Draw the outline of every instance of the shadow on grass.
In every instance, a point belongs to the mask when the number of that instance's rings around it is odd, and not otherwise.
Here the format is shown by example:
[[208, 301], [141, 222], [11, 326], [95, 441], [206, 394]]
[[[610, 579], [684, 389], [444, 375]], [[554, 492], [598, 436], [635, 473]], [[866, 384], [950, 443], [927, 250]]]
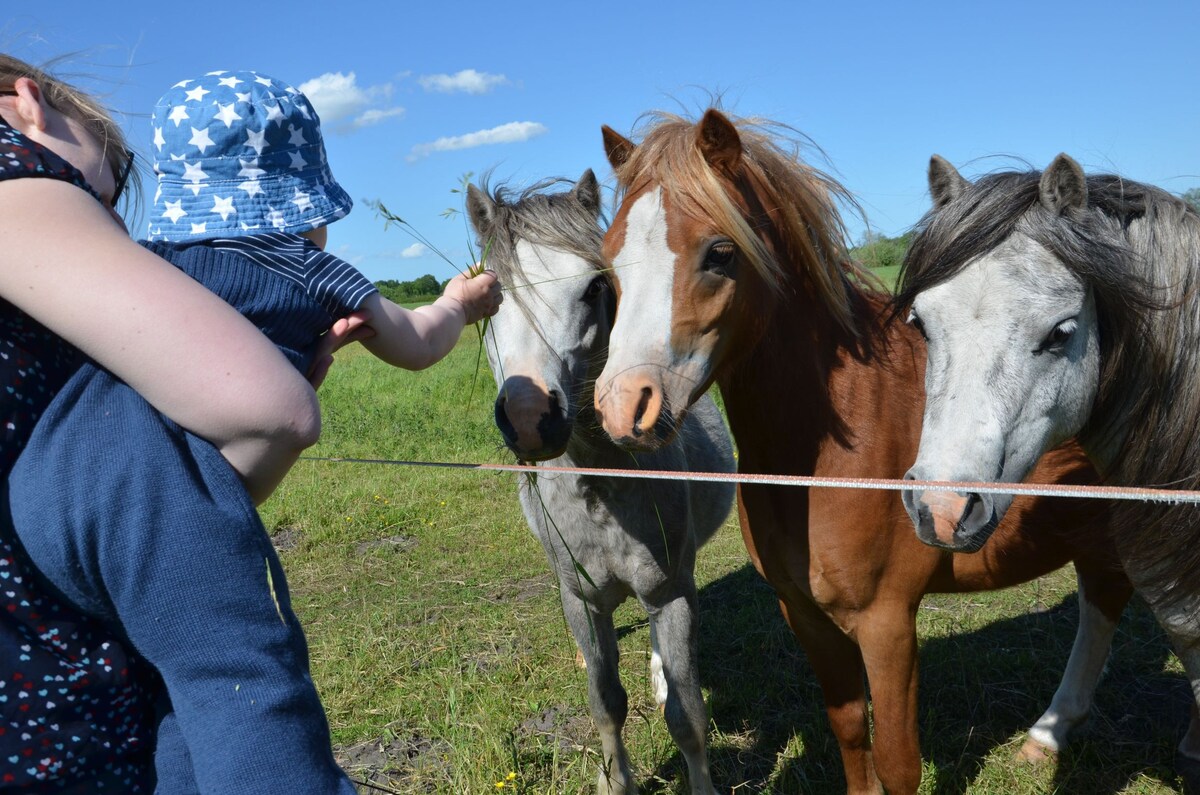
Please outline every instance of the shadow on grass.
[[[992, 779], [1011, 775], [1009, 783], [980, 784], [979, 791], [1008, 792], [1012, 780], [1030, 782], [1025, 789], [1083, 795], [1114, 795], [1142, 774], [1182, 793], [1174, 771], [1173, 748], [1186, 729], [1189, 687], [1181, 674], [1164, 670], [1170, 647], [1147, 609], [1136, 600], [1124, 613], [1107, 674], [1100, 683], [1091, 720], [1072, 746], [1062, 752], [1053, 773], [1008, 760], [1024, 740], [1023, 732], [1040, 716], [1056, 690], [1075, 634], [1077, 599], [1072, 595], [1046, 610], [994, 621], [981, 628], [947, 637], [926, 637], [921, 644], [920, 721], [922, 755], [927, 763], [923, 790], [947, 795], [967, 793], [994, 752]], [[822, 795], [846, 791], [840, 755], [826, 718], [820, 689], [803, 653], [781, 616], [772, 590], [749, 564], [701, 589], [700, 666], [714, 726], [708, 756], [718, 792]], [[677, 752], [642, 787], [647, 792], [686, 792], [686, 766]], [[971, 596], [930, 597], [950, 611], [971, 612]]]

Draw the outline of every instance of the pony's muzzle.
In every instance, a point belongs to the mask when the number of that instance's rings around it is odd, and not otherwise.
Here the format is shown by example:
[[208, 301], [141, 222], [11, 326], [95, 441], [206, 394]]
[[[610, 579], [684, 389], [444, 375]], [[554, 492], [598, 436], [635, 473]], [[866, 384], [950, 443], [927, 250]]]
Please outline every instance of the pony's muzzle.
[[655, 450], [670, 441], [670, 434], [664, 434], [664, 405], [662, 386], [647, 375], [624, 374], [597, 388], [595, 406], [597, 416], [603, 428], [613, 441], [623, 447], [636, 450]]
[[[981, 548], [999, 523], [991, 495], [971, 492], [927, 491], [913, 489], [902, 491], [902, 500], [921, 541], [929, 545], [961, 552], [974, 552]], [[911, 470], [905, 475], [906, 479], [918, 479]]]
[[573, 428], [573, 422], [567, 417], [565, 403], [559, 391], [544, 388], [526, 377], [509, 378], [502, 387], [494, 404], [495, 423], [503, 438], [506, 446], [522, 461], [535, 461], [556, 458], [564, 452]]

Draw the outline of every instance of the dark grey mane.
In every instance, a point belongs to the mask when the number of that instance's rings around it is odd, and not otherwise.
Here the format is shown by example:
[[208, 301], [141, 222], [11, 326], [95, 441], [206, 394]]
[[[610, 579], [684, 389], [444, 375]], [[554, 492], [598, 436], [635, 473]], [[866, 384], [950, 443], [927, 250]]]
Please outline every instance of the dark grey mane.
[[[1087, 177], [1087, 207], [1057, 215], [1039, 203], [1040, 171], [1008, 172], [983, 176], [920, 220], [901, 270], [893, 317], [906, 310], [920, 293], [955, 276], [977, 258], [988, 253], [1014, 233], [1023, 233], [1045, 247], [1090, 289], [1096, 303], [1101, 345], [1101, 367], [1099, 388], [1088, 425], [1079, 434], [1086, 447], [1117, 450], [1105, 477], [1119, 483], [1194, 489], [1200, 487], [1200, 275], [1200, 215], [1186, 203], [1157, 188], [1106, 174]], [[1194, 506], [1163, 509], [1160, 520], [1134, 538], [1119, 539], [1128, 557], [1156, 574], [1174, 602], [1194, 595], [1200, 568], [1200, 524]], [[1128, 510], [1147, 511], [1147, 505], [1129, 505]]]

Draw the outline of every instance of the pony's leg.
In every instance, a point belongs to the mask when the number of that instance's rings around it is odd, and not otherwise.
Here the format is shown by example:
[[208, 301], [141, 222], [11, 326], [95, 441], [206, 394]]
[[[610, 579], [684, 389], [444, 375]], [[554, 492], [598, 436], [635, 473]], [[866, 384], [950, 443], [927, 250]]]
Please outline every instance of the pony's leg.
[[650, 678], [652, 691], [656, 702], [661, 710], [665, 709], [666, 702], [668, 695], [668, 684], [663, 669], [663, 660], [660, 651], [660, 644], [657, 635], [656, 622], [651, 619], [650, 624], [651, 655], [650, 664]]
[[848, 795], [882, 795], [882, 786], [876, 774], [872, 753], [867, 706], [863, 660], [859, 646], [844, 634], [820, 608], [806, 596], [801, 595], [790, 601], [781, 594], [779, 603], [784, 616], [805, 651], [820, 683], [831, 727], [838, 742], [846, 776]]
[[1075, 640], [1060, 684], [1048, 708], [1029, 730], [1028, 738], [1016, 755], [1018, 759], [1029, 761], [1044, 761], [1048, 752], [1057, 752], [1066, 746], [1070, 734], [1084, 722], [1090, 712], [1096, 687], [1104, 671], [1120, 615], [1132, 594], [1132, 586], [1120, 571], [1112, 569], [1111, 564], [1090, 565], [1084, 561], [1076, 561], [1078, 589], [1079, 619]]
[[597, 787], [598, 795], [633, 795], [637, 790], [626, 750], [621, 737], [628, 710], [627, 694], [620, 681], [618, 668], [619, 654], [616, 634], [611, 613], [594, 610], [580, 597], [560, 582], [560, 592], [565, 617], [585, 662], [588, 681], [589, 707], [600, 737], [602, 753], [602, 761]]
[[[708, 764], [706, 749], [707, 714], [700, 686], [698, 666], [698, 622], [697, 599], [694, 587], [690, 582], [684, 592], [671, 601], [649, 610], [655, 654], [659, 656], [662, 679], [664, 716], [671, 734], [682, 753], [688, 766], [691, 795], [715, 795]], [[660, 685], [655, 683], [656, 699]]]
[[918, 723], [918, 663], [914, 605], [910, 606], [899, 600], [874, 605], [860, 617], [857, 635], [870, 686], [874, 733], [873, 754], [876, 773], [889, 795], [913, 795], [920, 785], [922, 770]]
[[[1200, 774], [1192, 771], [1200, 771], [1200, 711], [1198, 707], [1200, 703], [1200, 597], [1194, 597], [1168, 605], [1163, 604], [1160, 591], [1140, 584], [1154, 578], [1127, 565], [1127, 570], [1138, 591], [1145, 599], [1153, 611], [1158, 622], [1170, 639], [1192, 688], [1191, 722], [1188, 730], [1177, 748], [1181, 763], [1188, 768], [1187, 777], [1200, 779]], [[1200, 780], [1193, 783], [1189, 779], [1188, 784], [1200, 790]]]
[[[1196, 626], [1197, 617], [1195, 613], [1191, 613], [1181, 620], [1177, 618], [1169, 626], [1160, 614], [1160, 623], [1166, 628], [1191, 684], [1193, 698], [1189, 728], [1177, 748], [1179, 754], [1195, 774], [1200, 774], [1200, 627]], [[1195, 785], [1200, 788], [1200, 780]]]

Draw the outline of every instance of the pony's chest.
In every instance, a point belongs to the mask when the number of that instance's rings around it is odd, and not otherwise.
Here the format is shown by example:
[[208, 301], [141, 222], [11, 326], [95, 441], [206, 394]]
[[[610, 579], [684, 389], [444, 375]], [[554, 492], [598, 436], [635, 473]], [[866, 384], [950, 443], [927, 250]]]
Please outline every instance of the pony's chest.
[[583, 482], [578, 478], [560, 476], [555, 478], [540, 478], [538, 488], [522, 491], [522, 504], [530, 526], [561, 571], [573, 570], [576, 563], [586, 571], [590, 579], [603, 589], [602, 582], [621, 583], [640, 594], [669, 579], [670, 561], [678, 555], [678, 533], [660, 518], [652, 499], [622, 482]]

